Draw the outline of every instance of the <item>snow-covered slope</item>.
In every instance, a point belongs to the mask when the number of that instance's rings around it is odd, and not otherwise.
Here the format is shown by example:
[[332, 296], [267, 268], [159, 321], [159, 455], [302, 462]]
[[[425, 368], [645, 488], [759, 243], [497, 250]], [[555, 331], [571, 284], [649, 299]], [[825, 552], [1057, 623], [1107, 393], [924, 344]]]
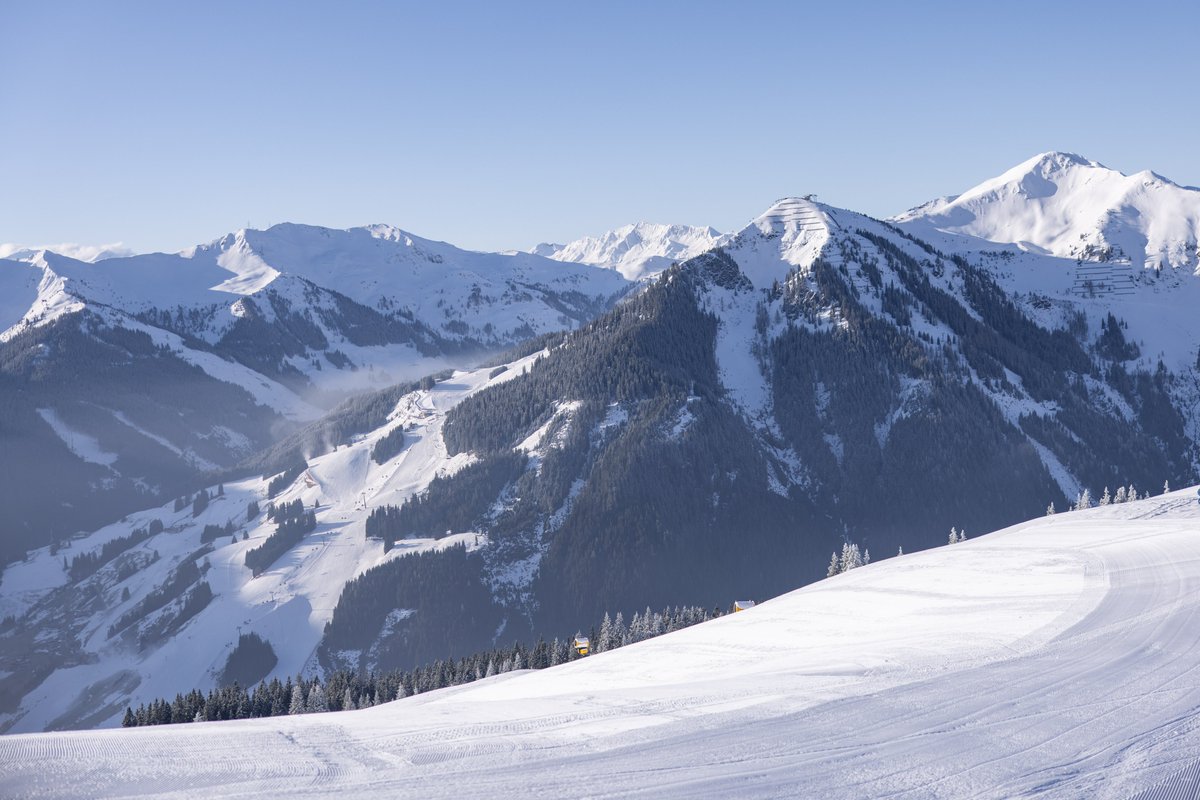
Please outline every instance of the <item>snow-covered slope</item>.
[[1182, 269], [1192, 273], [1200, 270], [1200, 189], [1181, 186], [1147, 169], [1128, 176], [1075, 154], [1050, 152], [1037, 156], [957, 196], [931, 201], [894, 218], [919, 236], [931, 229], [972, 236], [995, 242], [1014, 243], [1027, 250], [1075, 259], [1116, 262], [1152, 270]]
[[[19, 478], [0, 482], [0, 502], [20, 519], [18, 534], [0, 538], [0, 564], [21, 556], [28, 549], [170, 496], [201, 468], [229, 468], [356, 392], [389, 386], [453, 367], [462, 367], [535, 336], [575, 328], [611, 307], [632, 285], [613, 270], [551, 260], [528, 253], [498, 254], [465, 251], [384, 225], [341, 230], [287, 224], [264, 231], [244, 230], [180, 253], [107, 258], [92, 264], [45, 250], [19, 261], [0, 259], [0, 392], [8, 386], [6, 414], [24, 436], [0, 449], [0, 472]], [[100, 470], [77, 457], [69, 437], [45, 424], [44, 408], [120, 457]]]
[[543, 243], [532, 248], [531, 252], [560, 261], [595, 265], [614, 270], [630, 280], [637, 280], [654, 276], [674, 263], [688, 259], [719, 245], [726, 237], [711, 227], [700, 227], [639, 222], [621, 227], [596, 237], [585, 237], [566, 244]]
[[[572, 327], [595, 315], [626, 290], [627, 282], [611, 271], [574, 263], [568, 266], [528, 253], [501, 254], [466, 251], [382, 225], [342, 230], [282, 223], [265, 231], [242, 230], [174, 255], [158, 253], [83, 262], [45, 250], [27, 262], [41, 271], [38, 293], [31, 300], [26, 289], [0, 307], [0, 342], [88, 305], [108, 308], [216, 346], [245, 317], [261, 310], [269, 320], [298, 314], [319, 328], [324, 347], [310, 346], [308, 350], [346, 355], [353, 366], [392, 366], [405, 361], [409, 376], [439, 368], [438, 358], [457, 347], [480, 348], [505, 346], [535, 334]], [[351, 380], [336, 370], [313, 368], [311, 355], [292, 357], [289, 366], [316, 383], [345, 384]], [[28, 284], [29, 266], [0, 261], [0, 282]], [[386, 323], [409, 328], [403, 336], [382, 329]], [[360, 384], [383, 386], [388, 378], [376, 376], [373, 384], [360, 377]]]
[[134, 251], [119, 242], [115, 243], [92, 245], [69, 243], [64, 243], [32, 246], [13, 243], [0, 243], [0, 258], [12, 260], [31, 260], [44, 251], [49, 251], [82, 261], [93, 262], [110, 258], [134, 255]]
[[[64, 550], [42, 548], [4, 571], [0, 616], [18, 621], [15, 629], [0, 630], [0, 695], [14, 705], [0, 716], [0, 730], [17, 731], [118, 724], [127, 701], [136, 704], [192, 686], [212, 687], [240, 633], [256, 632], [272, 645], [280, 661], [272, 674], [284, 677], [318, 669], [315, 652], [345, 583], [365, 570], [399, 556], [461, 544], [473, 551], [487, 542], [472, 532], [436, 539], [408, 538], [388, 553], [379, 539], [367, 539], [363, 526], [370, 510], [383, 503], [399, 504], [430, 483], [473, 462], [470, 455], [448, 456], [441, 434], [445, 411], [468, 395], [517, 376], [537, 355], [516, 361], [500, 372], [490, 369], [460, 372], [439, 384], [401, 396], [382, 427], [308, 463], [308, 469], [272, 500], [276, 505], [300, 500], [316, 510], [317, 529], [256, 578], [245, 565], [246, 552], [260, 546], [276, 529], [263, 513], [247, 515], [252, 501], [266, 510], [268, 479], [254, 478], [226, 484], [205, 510], [194, 516], [190, 502], [179, 511], [171, 504], [133, 514], [122, 521], [70, 541]], [[174, 603], [144, 615], [135, 613], [132, 627], [115, 623], [190, 564], [198, 564], [214, 599], [162, 642], [145, 633], [177, 610]], [[83, 553], [98, 553], [105, 543], [150, 526], [153, 519], [163, 523], [163, 531], [129, 547], [85, 578], [70, 581], [65, 566]], [[406, 442], [398, 454], [380, 464], [371, 455], [378, 440], [401, 429]], [[202, 536], [205, 526], [231, 526], [206, 546]]]
[[0, 737], [0, 782], [16, 797], [77, 797], [235, 795], [242, 797], [374, 797], [391, 794], [445, 798], [544, 795], [668, 797], [923, 797], [1180, 798], [1196, 796], [1200, 781], [1199, 670], [1200, 507], [1194, 488], [1152, 499], [1044, 518], [951, 546], [879, 562], [771, 600], [743, 613], [541, 672], [509, 674], [361, 711], [127, 730]]

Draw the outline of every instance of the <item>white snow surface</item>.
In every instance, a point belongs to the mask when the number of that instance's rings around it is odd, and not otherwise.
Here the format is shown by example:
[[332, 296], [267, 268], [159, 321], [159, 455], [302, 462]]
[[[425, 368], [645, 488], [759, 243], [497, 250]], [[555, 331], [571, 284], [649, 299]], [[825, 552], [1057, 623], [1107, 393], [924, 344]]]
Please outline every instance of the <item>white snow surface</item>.
[[918, 237], [928, 228], [972, 236], [995, 242], [1014, 243], [1029, 251], [1069, 258], [1096, 259], [1106, 248], [1113, 248], [1109, 258], [1126, 261], [1138, 269], [1181, 268], [1193, 273], [1200, 269], [1200, 189], [1183, 187], [1147, 169], [1129, 176], [1073, 153], [1048, 152], [1037, 156], [957, 196], [932, 201], [895, 217], [895, 221], [909, 224]]
[[641, 222], [624, 226], [595, 237], [584, 237], [566, 244], [542, 243], [531, 249], [532, 253], [561, 261], [595, 265], [615, 270], [629, 280], [639, 280], [653, 277], [674, 263], [686, 260], [722, 244], [728, 237], [712, 228], [675, 224], [660, 224]]
[[540, 672], [512, 673], [359, 711], [153, 728], [0, 736], [0, 783], [8, 795], [23, 797], [474, 797], [521, 796], [923, 798], [1130, 798], [1152, 789], [1158, 797], [1194, 797], [1200, 756], [1200, 592], [1200, 505], [1192, 488], [1151, 499], [1043, 518], [953, 545], [877, 562], [705, 624]]

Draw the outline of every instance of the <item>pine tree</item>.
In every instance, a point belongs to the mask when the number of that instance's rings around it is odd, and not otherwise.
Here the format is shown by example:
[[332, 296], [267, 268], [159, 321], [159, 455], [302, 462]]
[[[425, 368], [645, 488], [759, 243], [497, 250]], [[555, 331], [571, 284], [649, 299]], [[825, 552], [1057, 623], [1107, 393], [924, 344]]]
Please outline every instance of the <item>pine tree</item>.
[[303, 694], [303, 687], [299, 678], [292, 689], [288, 713], [292, 715], [304, 714], [306, 706]]
[[1105, 486], [1102, 496], [1099, 502], [1099, 506], [1105, 506], [1110, 505], [1112, 501], [1110, 495], [1109, 490], [1107, 486]]
[[1118, 504], [1125, 503], [1127, 499], [1126, 487], [1120, 486], [1115, 493], [1113, 503]]
[[903, 556], [904, 554], [903, 547], [901, 546], [903, 545], [899, 546], [897, 556]]
[[1052, 501], [1048, 506], [1046, 510], [1046, 516], [1053, 516], [1056, 512], [1055, 505]]
[[607, 611], [603, 618], [598, 638], [595, 643], [595, 653], [603, 652], [612, 648], [612, 642], [613, 636], [611, 619]]
[[1089, 489], [1085, 488], [1080, 494], [1078, 506], [1081, 509], [1088, 509], [1092, 507], [1092, 502]]
[[958, 542], [958, 533], [956, 527], [952, 527], [949, 534], [948, 540], [948, 544], [953, 544]]
[[318, 682], [314, 681], [313, 685], [309, 692], [306, 705], [307, 712], [312, 713], [318, 713], [327, 712], [329, 709], [323, 686]]
[[342, 703], [342, 710], [352, 710], [356, 708], [349, 684], [347, 686], [343, 694]]
[[1169, 480], [1164, 481], [1163, 490], [1163, 495], [1170, 493], [1171, 490], [1169, 484]]
[[841, 572], [841, 570], [838, 555], [835, 551], [831, 556], [831, 560], [827, 570], [827, 577], [831, 577]]

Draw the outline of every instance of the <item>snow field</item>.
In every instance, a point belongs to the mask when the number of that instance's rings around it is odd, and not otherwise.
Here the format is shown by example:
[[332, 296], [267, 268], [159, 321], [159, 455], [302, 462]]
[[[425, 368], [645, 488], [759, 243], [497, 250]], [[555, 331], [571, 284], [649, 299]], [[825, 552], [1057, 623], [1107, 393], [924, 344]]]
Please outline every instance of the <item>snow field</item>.
[[1200, 756], [1200, 591], [1200, 506], [1194, 488], [1152, 499], [1043, 518], [958, 544], [873, 563], [719, 620], [540, 672], [513, 673], [356, 712], [139, 729], [0, 737], [0, 781], [15, 797], [235, 795], [241, 797], [402, 796], [453, 797], [541, 795], [692, 797], [1087, 797], [1091, 798], [1172, 797], [1192, 786]]

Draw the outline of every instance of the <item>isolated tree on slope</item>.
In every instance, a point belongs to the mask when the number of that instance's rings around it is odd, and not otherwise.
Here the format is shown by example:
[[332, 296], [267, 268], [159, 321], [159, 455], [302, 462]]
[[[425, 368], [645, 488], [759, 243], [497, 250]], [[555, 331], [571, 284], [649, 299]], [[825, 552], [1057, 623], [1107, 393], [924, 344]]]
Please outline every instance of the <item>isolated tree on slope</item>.
[[1048, 506], [1046, 510], [1046, 516], [1050, 516], [1056, 514], [1055, 505], [1052, 501]]
[[1168, 481], [1164, 481], [1163, 490], [1163, 495], [1170, 493], [1171, 490], [1169, 484], [1169, 479]]

